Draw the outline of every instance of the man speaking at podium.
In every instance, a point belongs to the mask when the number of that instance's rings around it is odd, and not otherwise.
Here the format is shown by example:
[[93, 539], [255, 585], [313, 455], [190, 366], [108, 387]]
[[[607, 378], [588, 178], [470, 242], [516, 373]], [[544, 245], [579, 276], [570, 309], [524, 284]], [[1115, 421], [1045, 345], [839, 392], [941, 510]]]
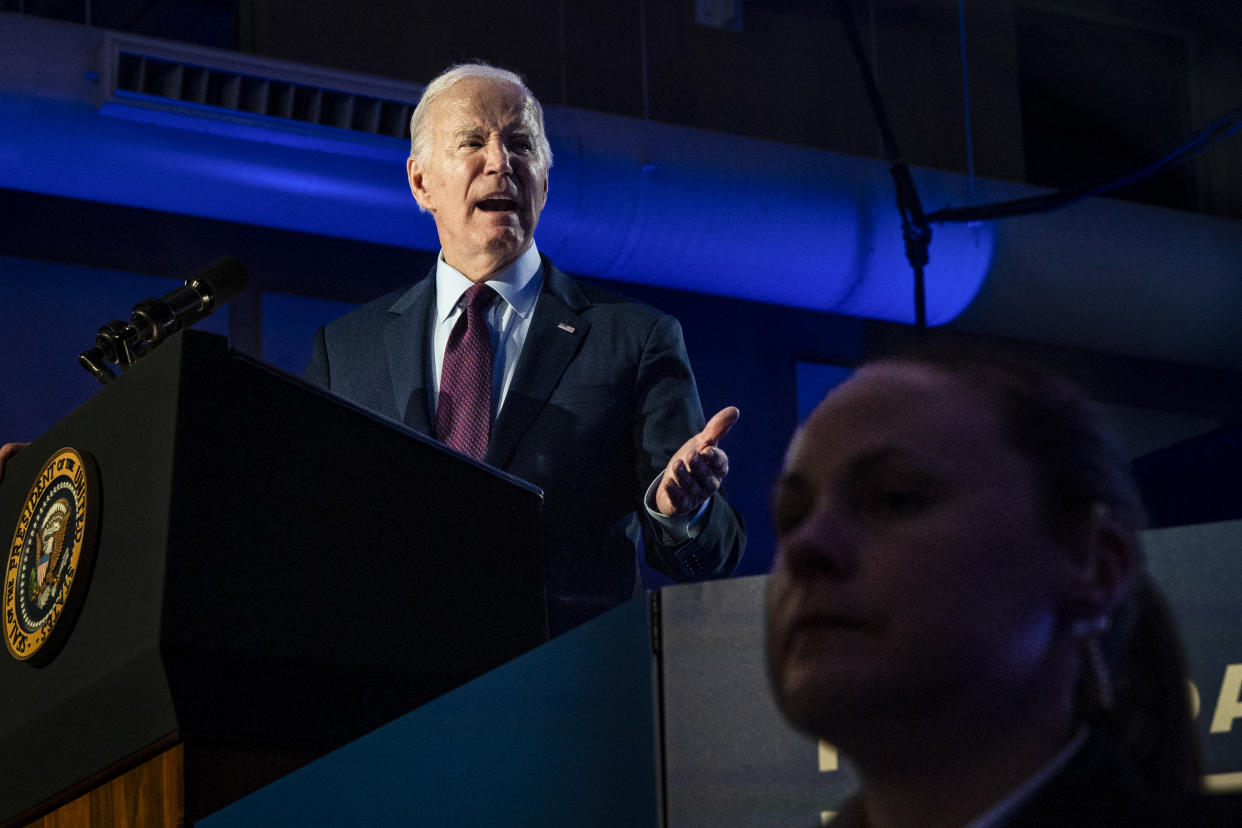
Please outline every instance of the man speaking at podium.
[[[430, 83], [412, 117], [408, 181], [415, 200], [434, 220], [442, 249], [434, 271], [412, 287], [377, 299], [318, 331], [307, 379], [544, 489], [545, 550], [550, 632], [555, 635], [631, 597], [637, 582], [635, 555], [641, 549], [650, 565], [680, 582], [731, 574], [746, 544], [741, 519], [717, 490], [728, 471], [728, 458], [718, 444], [739, 414], [729, 407], [705, 423], [678, 322], [666, 313], [570, 279], [538, 252], [533, 235], [547, 196], [551, 157], [540, 105], [518, 75], [484, 64], [453, 66]], [[479, 520], [504, 520], [479, 503]]]
[[[544, 489], [545, 558], [550, 632], [555, 635], [633, 596], [637, 583], [636, 555], [641, 550], [650, 566], [680, 581], [726, 576], [734, 570], [746, 544], [742, 521], [718, 491], [728, 471], [728, 458], [718, 443], [739, 416], [736, 408], [726, 408], [705, 423], [679, 325], [674, 318], [648, 306], [572, 280], [538, 252], [533, 235], [548, 193], [548, 172], [552, 162], [541, 107], [517, 74], [479, 63], [452, 67], [429, 84], [411, 120], [411, 154], [407, 161], [408, 184], [420, 208], [433, 216], [442, 248], [435, 270], [414, 286], [377, 299], [317, 331], [307, 379]], [[0, 480], [5, 460], [25, 444], [0, 445]], [[504, 521], [479, 502], [477, 519]]]

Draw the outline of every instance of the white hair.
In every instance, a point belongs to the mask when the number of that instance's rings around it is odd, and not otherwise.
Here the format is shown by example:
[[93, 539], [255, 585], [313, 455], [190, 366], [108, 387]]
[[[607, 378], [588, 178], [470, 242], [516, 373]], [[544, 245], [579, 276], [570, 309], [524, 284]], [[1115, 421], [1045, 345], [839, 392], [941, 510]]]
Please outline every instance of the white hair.
[[428, 114], [435, 99], [459, 81], [469, 78], [486, 78], [507, 81], [517, 85], [529, 103], [534, 114], [538, 134], [534, 137], [536, 149], [548, 169], [552, 166], [552, 153], [546, 135], [542, 107], [519, 74], [484, 63], [467, 63], [452, 66], [433, 79], [426, 87], [421, 98], [410, 119], [411, 148], [410, 156], [425, 164], [429, 147], [430, 120]]

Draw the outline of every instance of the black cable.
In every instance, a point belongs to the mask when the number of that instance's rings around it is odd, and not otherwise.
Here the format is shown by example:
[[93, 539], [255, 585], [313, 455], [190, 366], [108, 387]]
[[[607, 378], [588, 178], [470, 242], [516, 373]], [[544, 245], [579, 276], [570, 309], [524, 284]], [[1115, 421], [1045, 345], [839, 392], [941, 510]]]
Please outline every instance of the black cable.
[[1184, 162], [1202, 152], [1215, 142], [1227, 137], [1242, 128], [1242, 104], [1238, 104], [1194, 136], [1173, 149], [1163, 151], [1134, 170], [1118, 178], [1099, 183], [1062, 190], [1048, 194], [970, 207], [946, 208], [929, 213], [925, 219], [935, 223], [985, 221], [1054, 210], [1098, 194], [1116, 189], [1146, 178]]

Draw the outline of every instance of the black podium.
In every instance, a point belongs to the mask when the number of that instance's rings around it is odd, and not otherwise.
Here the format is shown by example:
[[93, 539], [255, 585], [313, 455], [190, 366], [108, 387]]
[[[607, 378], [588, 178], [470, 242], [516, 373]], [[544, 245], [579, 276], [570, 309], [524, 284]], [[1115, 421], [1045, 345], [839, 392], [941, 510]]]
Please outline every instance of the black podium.
[[[546, 639], [539, 490], [228, 348], [222, 337], [188, 330], [152, 353], [10, 461], [0, 492], [0, 531], [7, 549], [28, 491], [43, 462], [64, 445], [92, 455], [98, 468], [102, 509], [94, 569], [75, 626], [57, 656], [40, 668], [0, 653], [0, 822], [23, 825], [131, 773], [151, 773], [152, 762], [173, 769], [162, 783], [130, 782], [132, 791], [163, 784], [165, 822], [193, 821], [274, 778], [499, 665]], [[93, 813], [120, 824], [134, 817], [116, 814], [96, 801]]]

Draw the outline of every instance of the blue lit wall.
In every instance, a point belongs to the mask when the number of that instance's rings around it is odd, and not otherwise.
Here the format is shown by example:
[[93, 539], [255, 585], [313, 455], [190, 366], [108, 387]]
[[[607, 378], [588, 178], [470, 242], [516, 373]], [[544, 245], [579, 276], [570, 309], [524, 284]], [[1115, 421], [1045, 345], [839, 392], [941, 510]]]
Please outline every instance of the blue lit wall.
[[850, 376], [854, 368], [842, 366], [800, 361], [795, 365], [797, 408], [797, 419], [799, 424], [803, 423], [812, 412], [830, 391]]
[[262, 296], [262, 356], [265, 361], [292, 373], [300, 375], [307, 365], [311, 354], [313, 333], [320, 327], [357, 306], [351, 303], [268, 292]]

